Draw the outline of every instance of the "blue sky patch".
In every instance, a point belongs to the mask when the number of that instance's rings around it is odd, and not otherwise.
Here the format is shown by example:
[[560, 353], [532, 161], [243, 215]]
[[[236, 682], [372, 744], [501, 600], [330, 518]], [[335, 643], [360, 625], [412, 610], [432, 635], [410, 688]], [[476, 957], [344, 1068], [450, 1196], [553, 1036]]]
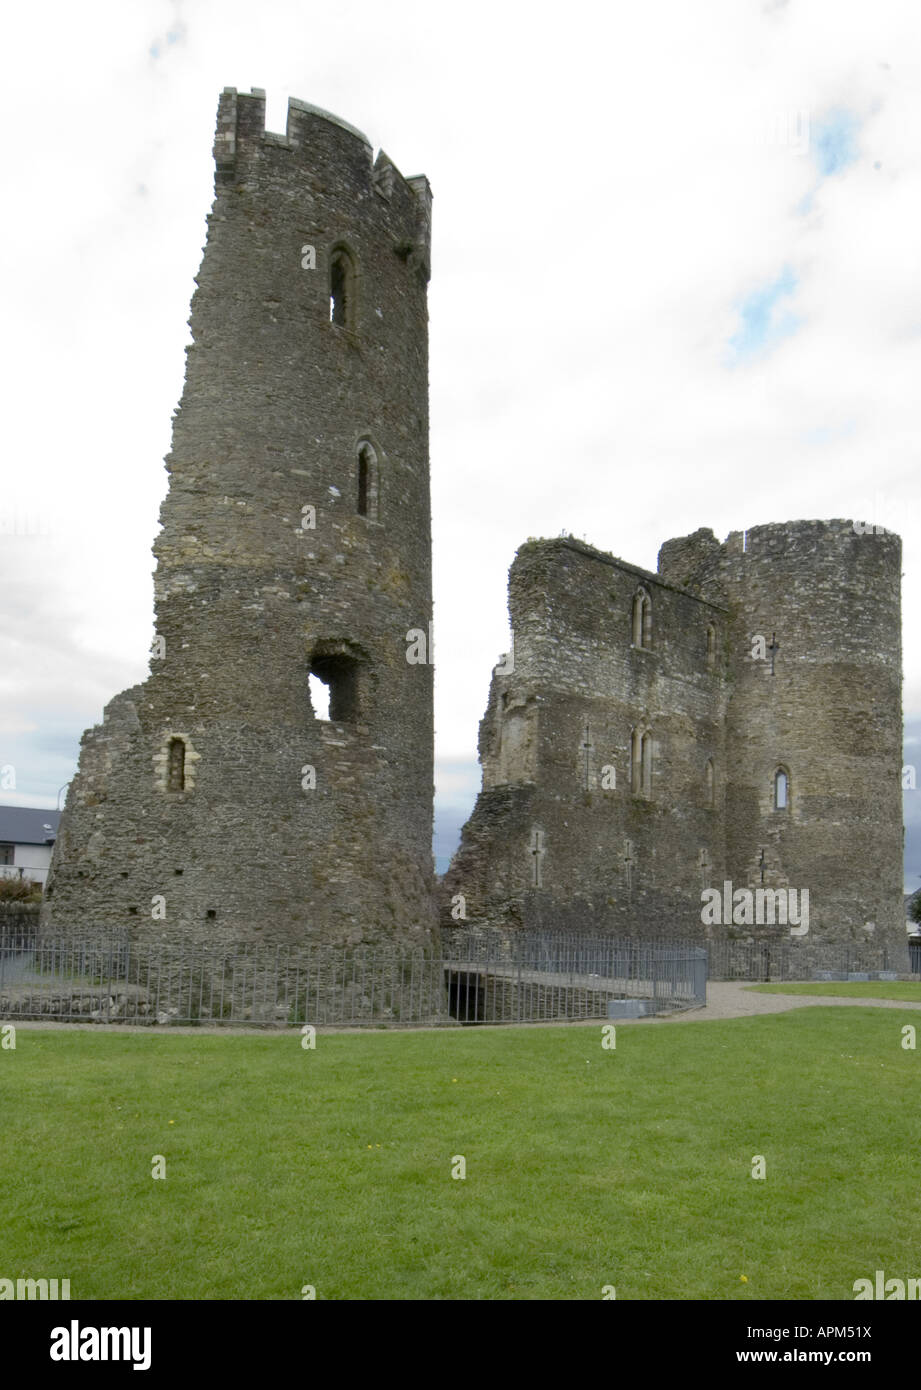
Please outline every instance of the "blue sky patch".
[[[184, 30], [181, 28], [166, 32], [166, 46], [170, 47], [181, 41], [184, 36]], [[149, 55], [155, 60], [159, 59], [163, 50], [160, 44], [155, 41], [149, 49]]]
[[859, 122], [855, 114], [845, 108], [836, 108], [811, 121], [810, 148], [821, 177], [835, 176], [858, 159], [857, 135], [859, 130]]
[[802, 321], [782, 302], [794, 292], [798, 282], [790, 267], [785, 267], [774, 281], [750, 293], [739, 306], [740, 328], [728, 342], [736, 362], [748, 359], [771, 348], [797, 330]]

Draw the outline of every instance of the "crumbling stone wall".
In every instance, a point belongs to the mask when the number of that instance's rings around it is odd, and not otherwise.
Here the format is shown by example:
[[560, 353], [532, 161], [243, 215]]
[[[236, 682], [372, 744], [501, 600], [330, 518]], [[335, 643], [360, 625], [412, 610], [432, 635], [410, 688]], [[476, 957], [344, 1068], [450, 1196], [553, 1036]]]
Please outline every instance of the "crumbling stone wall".
[[[449, 900], [461, 895], [468, 922], [676, 936], [689, 903], [700, 894], [702, 849], [713, 877], [723, 871], [722, 802], [725, 788], [718, 773], [711, 794], [707, 779], [708, 760], [719, 770], [724, 758], [725, 683], [717, 660], [708, 659], [708, 628], [717, 633], [717, 653], [725, 641], [726, 612], [716, 603], [701, 601], [677, 586], [572, 539], [528, 543], [520, 549], [510, 572], [509, 605], [514, 638], [513, 671], [496, 668], [479, 740], [484, 786], [445, 881]], [[631, 790], [635, 740], [650, 737], [648, 785]], [[647, 646], [634, 642], [633, 609], [637, 594], [645, 594], [652, 606]]]
[[[407, 659], [411, 629], [428, 635], [432, 611], [427, 386], [427, 294], [431, 195], [425, 177], [406, 179], [358, 130], [302, 102], [290, 101], [285, 136], [264, 131], [265, 94], [227, 90], [219, 105], [214, 203], [190, 321], [193, 339], [167, 467], [171, 479], [156, 543], [156, 631], [149, 679], [110, 702], [102, 725], [85, 734], [54, 854], [42, 925], [70, 931], [130, 927], [137, 937], [229, 943], [243, 941], [415, 942], [426, 939], [432, 926], [432, 666]], [[309, 674], [328, 680], [333, 696], [328, 721], [317, 718], [309, 696]]]
[[[906, 952], [902, 902], [900, 541], [890, 533], [861, 533], [848, 521], [773, 524], [730, 535], [722, 546], [708, 529], [663, 545], [655, 576], [571, 539], [531, 542], [520, 549], [510, 572], [509, 606], [514, 637], [514, 669], [496, 668], [480, 733], [483, 788], [444, 883], [443, 922], [499, 930], [569, 927], [641, 936], [795, 941], [805, 962], [822, 943], [866, 943], [889, 949], [896, 970]], [[702, 918], [704, 890], [731, 882], [733, 891], [769, 889], [809, 893], [808, 933], [790, 933], [790, 924]], [[648, 597], [651, 615], [647, 642], [636, 616], [637, 594]], [[637, 731], [652, 737], [648, 773], [642, 752], [636, 777]], [[776, 772], [787, 776], [787, 806], [775, 805]]]

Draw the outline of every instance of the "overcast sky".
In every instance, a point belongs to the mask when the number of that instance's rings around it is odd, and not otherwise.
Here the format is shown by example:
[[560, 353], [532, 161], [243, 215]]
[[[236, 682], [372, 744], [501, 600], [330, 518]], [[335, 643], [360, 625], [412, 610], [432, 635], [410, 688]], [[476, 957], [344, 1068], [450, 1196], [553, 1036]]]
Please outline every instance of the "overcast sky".
[[[173, 412], [181, 392], [189, 306], [213, 192], [212, 138], [218, 96], [224, 86], [267, 89], [269, 129], [283, 131], [289, 95], [325, 107], [361, 129], [408, 175], [427, 173], [434, 191], [430, 358], [437, 665], [438, 846], [443, 860], [477, 791], [476, 738], [492, 667], [508, 646], [507, 569], [524, 539], [568, 532], [650, 570], [663, 540], [709, 525], [721, 540], [731, 530], [802, 518], [858, 517], [888, 525], [903, 535], [906, 761], [921, 760], [921, 650], [911, 639], [921, 615], [919, 382], [921, 378], [921, 10], [913, 0], [647, 0], [643, 3], [437, 3], [105, 0], [92, 6], [41, 4], [5, 12], [4, 420], [5, 458], [0, 513], [0, 766], [16, 767], [0, 801], [50, 807], [74, 770], [80, 735], [116, 692], [146, 677], [152, 629], [152, 556]], [[921, 791], [905, 792], [908, 885], [921, 875]]]

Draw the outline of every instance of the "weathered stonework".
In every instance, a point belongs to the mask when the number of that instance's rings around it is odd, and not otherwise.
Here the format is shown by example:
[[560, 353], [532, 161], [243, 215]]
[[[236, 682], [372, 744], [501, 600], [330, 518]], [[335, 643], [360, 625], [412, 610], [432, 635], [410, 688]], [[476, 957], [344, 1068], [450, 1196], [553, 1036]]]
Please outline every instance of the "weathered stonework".
[[[61, 823], [42, 910], [42, 927], [74, 934], [128, 928], [135, 939], [216, 946], [424, 943], [435, 924], [431, 850], [433, 750], [427, 328], [431, 194], [425, 177], [407, 179], [353, 127], [302, 102], [290, 101], [285, 136], [264, 132], [264, 94], [225, 90], [217, 114], [215, 199], [192, 311], [185, 390], [175, 420], [155, 579], [156, 627], [149, 679], [110, 701], [102, 725], [87, 732]], [[665, 544], [654, 575], [571, 539], [526, 543], [509, 574], [514, 653], [494, 674], [479, 742], [484, 785], [444, 884], [443, 923], [484, 935], [545, 927], [661, 938], [775, 941], [795, 939], [806, 969], [823, 943], [888, 946], [896, 970], [906, 956], [901, 874], [900, 541], [838, 520], [763, 526], [720, 542], [707, 529]], [[726, 884], [756, 894], [809, 894], [809, 924], [738, 920], [705, 920], [704, 896]], [[319, 719], [310, 699], [310, 676], [330, 686], [330, 719]], [[502, 985], [496, 1010], [517, 1009], [523, 996]]]
[[[290, 101], [285, 136], [264, 132], [264, 93], [226, 90], [219, 101], [215, 195], [192, 311], [185, 389], [174, 423], [169, 489], [155, 546], [156, 632], [149, 679], [110, 702], [102, 725], [87, 732], [61, 824], [43, 912], [43, 926], [70, 932], [129, 927], [138, 938], [213, 942], [419, 942], [433, 926], [431, 834], [433, 767], [432, 666], [407, 661], [407, 631], [430, 629], [431, 561], [428, 447], [427, 318], [431, 194], [425, 177], [406, 179], [351, 126], [302, 102]], [[310, 673], [330, 684], [330, 721], [316, 718], [309, 694]]]
[[[890, 947], [895, 964], [906, 952], [902, 895], [900, 541], [890, 533], [859, 534], [849, 520], [766, 525], [720, 542], [707, 530], [662, 546], [655, 576], [572, 539], [530, 542], [520, 548], [510, 573], [509, 604], [514, 641], [513, 670], [496, 668], [478, 741], [484, 785], [444, 884], [443, 923], [479, 929], [564, 928], [666, 938], [733, 937], [796, 940], [805, 962], [821, 943], [864, 942]], [[704, 890], [730, 881], [734, 890], [797, 890], [788, 924], [780, 922], [780, 900], [767, 893], [775, 921], [703, 920]], [[790, 931], [805, 889], [809, 894], [808, 931]], [[778, 773], [786, 778], [787, 805], [776, 806]]]

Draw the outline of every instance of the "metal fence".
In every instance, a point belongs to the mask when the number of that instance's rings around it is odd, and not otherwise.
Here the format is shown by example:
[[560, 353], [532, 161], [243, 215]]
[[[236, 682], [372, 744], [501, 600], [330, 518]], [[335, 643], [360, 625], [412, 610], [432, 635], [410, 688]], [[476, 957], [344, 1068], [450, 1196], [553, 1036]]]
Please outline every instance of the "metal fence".
[[[807, 953], [791, 942], [621, 940], [615, 937], [551, 931], [508, 933], [455, 929], [444, 932], [438, 947], [430, 950], [343, 949], [326, 946], [222, 949], [183, 944], [138, 943], [125, 935], [76, 938], [0, 929], [0, 1019], [38, 1019], [129, 1024], [274, 1027], [317, 1026], [411, 1026], [591, 1019], [692, 1008], [706, 1004], [706, 980], [809, 980], [815, 970], [871, 973], [892, 968], [886, 948], [811, 945]], [[921, 951], [914, 950], [913, 969], [921, 969]]]
[[177, 1024], [260, 1026], [434, 1023], [446, 1021], [441, 967], [429, 952], [413, 951], [382, 953], [328, 949], [267, 948], [212, 949], [189, 945], [136, 943], [126, 937], [82, 938], [37, 935], [23, 938], [0, 938], [0, 1017], [161, 1025]]
[[441, 932], [445, 956], [466, 951], [483, 960], [510, 962], [526, 958], [545, 964], [542, 968], [563, 968], [617, 977], [650, 974], [658, 952], [662, 961], [692, 949], [705, 950], [708, 961], [708, 978], [712, 981], [774, 981], [811, 980], [817, 970], [839, 973], [891, 971], [921, 973], [921, 941], [901, 955], [886, 947], [854, 943], [795, 942], [784, 938], [756, 941], [741, 939], [673, 939], [624, 941], [612, 936], [556, 930], [501, 932], [495, 930], [457, 927]]
[[921, 936], [909, 938], [909, 947], [910, 969], [914, 974], [921, 974]]
[[755, 942], [723, 940], [708, 942], [709, 962], [709, 979], [716, 981], [810, 981], [818, 971], [846, 974], [852, 972], [873, 973], [892, 970], [904, 972], [913, 968], [909, 964], [907, 951], [902, 959], [896, 959], [887, 947], [852, 943], [810, 943], [802, 945], [788, 941]]
[[559, 943], [549, 938], [502, 943], [452, 940], [437, 950], [389, 951], [324, 947], [242, 948], [230, 951], [186, 945], [137, 943], [125, 936], [81, 937], [0, 934], [0, 1018], [164, 1025], [239, 1026], [417, 1026], [607, 1018], [611, 1001], [644, 1000], [651, 1014], [701, 1005], [706, 1001], [706, 954], [699, 949], [587, 938]]
[[37, 933], [40, 913], [40, 904], [17, 901], [0, 901], [0, 941], [9, 936], [26, 937]]
[[649, 1014], [703, 1006], [706, 1001], [707, 958], [705, 950], [684, 944], [672, 945], [601, 938], [557, 939], [547, 936], [465, 941], [453, 933], [442, 946], [451, 1015], [459, 1022], [511, 1022], [618, 1017], [627, 1012], [617, 1006], [642, 1000]]

